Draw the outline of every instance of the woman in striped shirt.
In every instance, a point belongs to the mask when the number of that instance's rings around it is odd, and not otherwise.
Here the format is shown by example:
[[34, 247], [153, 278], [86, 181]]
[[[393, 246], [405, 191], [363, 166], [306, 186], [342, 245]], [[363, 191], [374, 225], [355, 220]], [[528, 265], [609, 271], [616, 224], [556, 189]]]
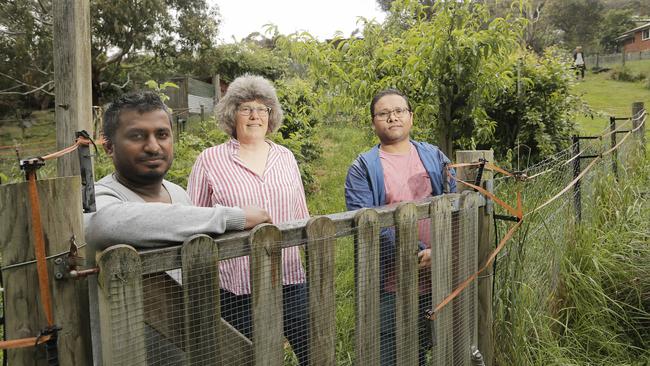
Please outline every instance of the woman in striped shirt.
[[[220, 145], [206, 149], [197, 158], [188, 181], [188, 192], [195, 205], [209, 207], [216, 205], [245, 207], [256, 206], [268, 211], [274, 224], [309, 218], [303, 186], [295, 157], [289, 150], [266, 139], [268, 134], [277, 130], [282, 123], [283, 113], [274, 88], [269, 81], [259, 76], [245, 75], [234, 80], [216, 107], [217, 118], [223, 130], [231, 136], [230, 140]], [[284, 332], [302, 366], [308, 364], [309, 331], [305, 277], [298, 246], [282, 250]], [[251, 292], [248, 257], [240, 257], [220, 262], [221, 302], [221, 316], [248, 338], [252, 338], [251, 313]]]

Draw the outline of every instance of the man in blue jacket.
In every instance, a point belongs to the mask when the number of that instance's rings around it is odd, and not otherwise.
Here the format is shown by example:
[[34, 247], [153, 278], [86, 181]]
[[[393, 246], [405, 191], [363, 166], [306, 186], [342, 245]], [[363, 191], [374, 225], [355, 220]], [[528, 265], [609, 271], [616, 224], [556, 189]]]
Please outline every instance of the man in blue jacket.
[[[397, 89], [387, 89], [376, 94], [371, 103], [370, 108], [373, 130], [380, 140], [380, 144], [360, 155], [349, 168], [345, 185], [346, 206], [348, 210], [380, 206], [400, 202], [417, 200], [445, 193], [445, 186], [450, 193], [456, 191], [455, 179], [448, 179], [445, 165], [451, 162], [437, 147], [430, 144], [411, 140], [410, 135], [413, 119], [413, 112], [407, 97]], [[395, 276], [394, 269], [395, 235], [393, 229], [386, 228], [381, 231], [381, 283], [380, 298], [381, 366], [396, 365], [395, 328]], [[419, 265], [421, 269], [428, 269], [431, 264], [430, 219], [418, 222], [419, 240]], [[421, 318], [419, 329], [419, 364], [424, 365], [426, 358], [426, 351], [430, 348], [432, 340], [430, 322]], [[430, 279], [430, 270], [421, 270], [420, 275], [420, 285], [419, 308], [421, 312], [431, 308]]]

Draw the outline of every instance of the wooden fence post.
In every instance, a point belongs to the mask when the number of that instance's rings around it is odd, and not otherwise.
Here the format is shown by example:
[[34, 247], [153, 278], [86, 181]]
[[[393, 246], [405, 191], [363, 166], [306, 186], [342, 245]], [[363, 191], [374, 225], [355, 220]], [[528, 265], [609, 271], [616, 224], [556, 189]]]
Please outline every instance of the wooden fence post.
[[418, 308], [418, 226], [416, 206], [412, 203], [402, 203], [395, 211], [395, 228], [396, 232], [395, 255], [396, 288], [395, 301], [395, 317], [396, 359], [398, 365], [417, 365], [419, 344], [418, 323], [420, 316]]
[[[432, 286], [432, 307], [436, 306], [443, 301], [445, 297], [452, 292], [452, 232], [452, 208], [451, 200], [454, 195], [435, 196], [431, 202], [430, 211], [432, 226], [432, 239], [431, 256], [433, 261], [431, 270]], [[453, 332], [452, 309], [451, 305], [440, 310], [432, 324], [434, 337], [432, 356], [434, 366], [440, 366], [453, 365], [452, 336]]]
[[[91, 55], [90, 5], [88, 0], [57, 0], [52, 2], [53, 26], [53, 57], [55, 88], [55, 112], [57, 148], [61, 149], [74, 143], [76, 131], [85, 130], [92, 136], [93, 132], [92, 118]], [[57, 171], [59, 176], [79, 175], [79, 163], [76, 154], [69, 154], [57, 159]]]
[[121, 244], [110, 247], [97, 255], [97, 261], [100, 271], [98, 278], [98, 301], [101, 329], [103, 366], [117, 366], [146, 365], [146, 357], [144, 329], [142, 275], [141, 261], [138, 253], [133, 247]]
[[[479, 234], [478, 228], [479, 222], [478, 210], [480, 193], [466, 191], [461, 201], [461, 207], [464, 218], [461, 222], [461, 230], [465, 235], [461, 244], [462, 248], [461, 255], [465, 260], [465, 271], [463, 277], [467, 278], [477, 272], [479, 263], [478, 258]], [[478, 279], [468, 286], [464, 292], [462, 301], [465, 305], [465, 313], [467, 318], [470, 347], [478, 345]]]
[[[484, 359], [487, 366], [491, 366], [494, 361], [494, 343], [492, 302], [493, 294], [493, 269], [490, 265], [478, 280], [477, 299], [478, 314], [477, 321], [478, 340], [476, 344]], [[487, 260], [493, 249], [493, 241], [494, 233], [491, 218], [493, 214], [493, 205], [490, 200], [486, 200], [486, 206], [479, 208], [478, 217], [478, 245], [477, 266], [482, 266]], [[478, 150], [476, 151], [458, 151], [455, 160], [459, 163], [476, 162], [481, 158], [494, 163], [494, 154], [492, 150]], [[493, 191], [493, 175], [491, 171], [485, 170], [483, 174], [482, 185], [491, 192]], [[459, 169], [458, 176], [464, 180], [468, 179], [472, 181], [475, 177], [476, 172], [471, 172], [470, 169]], [[462, 191], [467, 187], [458, 187]]]
[[355, 255], [356, 325], [355, 343], [356, 365], [374, 365], [380, 363], [380, 240], [380, 227], [378, 213], [372, 209], [362, 209], [356, 213], [355, 222], [357, 233], [354, 238]]
[[265, 365], [272, 366], [283, 365], [283, 314], [282, 291], [281, 241], [282, 235], [278, 228], [269, 224], [258, 226], [250, 232], [249, 241], [251, 247], [250, 266], [250, 275], [252, 291], [253, 354], [254, 365], [258, 366]]
[[[648, 119], [647, 112], [645, 117], [640, 117], [645, 109], [643, 102], [633, 102], [632, 107], [633, 129], [638, 128], [644, 120], [647, 122]], [[644, 123], [636, 132], [636, 136], [635, 136], [641, 147], [642, 152], [645, 153], [646, 147], [646, 140], [645, 136], [646, 126], [648, 123]]]
[[221, 365], [221, 354], [224, 350], [219, 349], [220, 339], [219, 335], [220, 315], [219, 255], [217, 246], [213, 239], [206, 235], [196, 235], [185, 242], [181, 250], [185, 322], [185, 351], [190, 365]]
[[307, 278], [309, 293], [309, 309], [310, 333], [309, 362], [310, 366], [329, 365], [335, 365], [336, 361], [335, 351], [336, 345], [336, 323], [335, 314], [336, 310], [334, 281], [335, 277], [335, 259], [336, 229], [332, 220], [326, 217], [317, 217], [309, 220], [305, 228], [308, 243], [306, 248]]
[[[27, 182], [0, 186], [0, 200], [2, 204], [0, 211], [0, 238], [5, 296], [4, 312], [6, 340], [37, 336], [40, 330], [47, 325], [40, 301], [38, 282], [35, 263], [20, 265], [35, 258], [30, 216], [31, 209], [28, 197]], [[84, 278], [76, 280], [66, 278], [59, 280], [55, 280], [56, 269], [53, 258], [48, 261], [54, 323], [62, 327], [58, 341], [59, 360], [62, 365], [87, 365], [92, 364], [90, 345], [88, 314], [87, 280]], [[43, 230], [47, 245], [46, 252], [48, 256], [67, 253], [70, 248], [70, 241], [73, 235], [78, 243], [84, 243], [81, 212], [80, 178], [76, 176], [36, 181], [40, 199]], [[11, 350], [7, 352], [7, 364], [12, 365], [46, 365], [45, 354], [41, 345], [37, 350], [33, 347]], [[80, 248], [79, 255], [85, 255], [85, 248]]]

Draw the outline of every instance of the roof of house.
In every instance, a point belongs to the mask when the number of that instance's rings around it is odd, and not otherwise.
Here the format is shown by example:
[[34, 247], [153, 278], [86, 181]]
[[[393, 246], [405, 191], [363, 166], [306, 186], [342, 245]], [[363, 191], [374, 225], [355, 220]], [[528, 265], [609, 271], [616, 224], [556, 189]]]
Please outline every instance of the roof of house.
[[625, 32], [620, 36], [615, 39], [617, 41], [623, 40], [634, 36], [635, 32], [643, 30], [647, 28], [650, 28], [650, 22], [649, 22], [642, 25], [632, 29]]

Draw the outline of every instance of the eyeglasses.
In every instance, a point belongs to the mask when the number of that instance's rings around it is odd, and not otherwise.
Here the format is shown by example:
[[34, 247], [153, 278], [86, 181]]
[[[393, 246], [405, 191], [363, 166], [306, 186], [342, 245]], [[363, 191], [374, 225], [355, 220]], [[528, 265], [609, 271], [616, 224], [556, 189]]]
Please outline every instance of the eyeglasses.
[[236, 110], [243, 116], [250, 116], [253, 112], [253, 111], [257, 112], [258, 116], [267, 116], [270, 114], [271, 108], [266, 106], [262, 107], [240, 106]]
[[390, 116], [394, 113], [396, 117], [401, 119], [402, 118], [406, 116], [410, 111], [409, 109], [397, 108], [396, 108], [392, 110], [386, 110], [375, 113], [374, 117], [379, 121], [383, 121], [388, 120]]

